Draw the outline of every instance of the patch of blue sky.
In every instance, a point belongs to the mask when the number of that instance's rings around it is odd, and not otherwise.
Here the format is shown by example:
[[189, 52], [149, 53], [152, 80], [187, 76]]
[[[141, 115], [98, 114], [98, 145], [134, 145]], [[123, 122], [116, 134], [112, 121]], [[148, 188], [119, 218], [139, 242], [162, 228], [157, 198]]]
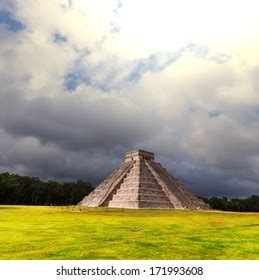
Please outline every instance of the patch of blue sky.
[[193, 43], [189, 43], [186, 48], [190, 51], [198, 56], [205, 57], [208, 55], [209, 49], [205, 46], [201, 46]]
[[118, 9], [120, 9], [122, 6], [122, 0], [116, 0], [117, 8]]
[[120, 31], [120, 27], [117, 26], [113, 24], [111, 24], [111, 33], [119, 33]]
[[72, 91], [76, 90], [77, 87], [79, 83], [78, 82], [78, 78], [76, 74], [70, 73], [66, 75], [64, 79], [64, 88], [68, 91]]
[[[65, 78], [65, 86], [67, 90], [72, 91], [81, 83], [87, 84], [106, 92], [116, 88], [120, 88], [124, 86], [128, 83], [134, 83], [141, 79], [144, 74], [148, 72], [159, 72], [174, 63], [183, 56], [184, 56], [187, 50], [194, 52], [195, 55], [205, 57], [209, 54], [207, 48], [192, 44], [190, 44], [185, 47], [180, 48], [173, 52], [155, 53], [145, 58], [142, 58], [131, 62], [117, 63], [119, 61], [114, 61], [114, 64], [110, 67], [106, 67], [105, 62], [101, 62], [97, 65], [82, 65], [80, 62], [83, 56], [91, 54], [89, 52], [85, 53], [75, 64], [72, 71]], [[213, 111], [209, 113], [209, 118], [218, 117], [222, 112]], [[101, 79], [94, 78], [99, 76]], [[89, 78], [93, 76], [93, 79]]]
[[18, 21], [13, 15], [13, 14], [7, 11], [1, 10], [0, 13], [0, 24], [4, 24], [8, 29], [9, 30], [13, 32], [18, 32], [24, 29], [25, 27], [22, 22]]
[[75, 50], [80, 53], [80, 54], [76, 61], [75, 61], [73, 66], [67, 73], [64, 77], [64, 80], [63, 85], [64, 89], [70, 92], [75, 91], [79, 84], [83, 84], [90, 85], [92, 84], [92, 79], [90, 74], [91, 72], [86, 66], [82, 64], [82, 62], [86, 56], [91, 55], [91, 51], [87, 48], [82, 49], [84, 50]]
[[213, 50], [206, 46], [198, 45], [193, 43], [189, 43], [186, 48], [188, 50], [194, 54], [199, 57], [205, 58], [218, 64], [222, 64], [228, 62], [231, 57], [229, 54], [218, 52], [213, 52]]
[[[65, 77], [64, 82], [64, 86], [66, 90], [70, 91], [74, 91], [79, 84], [83, 84], [90, 85], [99, 89], [103, 91], [107, 92], [115, 88], [119, 88], [130, 82], [135, 82], [141, 79], [142, 76], [147, 72], [156, 72], [160, 71], [168, 66], [177, 60], [183, 53], [185, 49], [181, 49], [173, 53], [164, 53], [153, 54], [146, 58], [140, 59], [127, 63], [116, 63], [103, 75], [99, 75], [103, 78], [99, 79], [91, 78], [89, 77], [96, 77], [96, 72], [100, 73], [107, 70], [105, 64], [101, 63], [97, 65], [82, 65], [80, 62], [82, 57], [76, 62], [73, 68]], [[124, 71], [125, 74], [121, 76]], [[88, 53], [84, 55], [90, 55]], [[125, 72], [125, 68], [127, 71]]]
[[53, 42], [60, 44], [65, 43], [69, 40], [66, 38], [66, 37], [59, 33], [55, 33], [54, 35], [53, 33]]
[[122, 6], [122, 0], [115, 0], [115, 5], [116, 5], [114, 9], [113, 8], [113, 12], [116, 16], [117, 15], [119, 11]]
[[217, 54], [208, 57], [208, 61], [209, 60], [216, 62], [218, 64], [223, 64], [227, 62], [228, 62], [231, 57], [232, 56], [222, 53], [215, 53]]
[[210, 118], [214, 118], [219, 117], [222, 113], [222, 112], [214, 110], [212, 112], [211, 110], [208, 114], [208, 115]]
[[130, 72], [127, 78], [127, 80], [132, 81], [136, 81], [140, 79], [144, 73], [149, 72], [158, 72], [164, 69], [168, 66], [175, 62], [182, 56], [184, 52], [184, 48], [182, 48], [177, 51], [172, 53], [160, 54], [153, 54], [148, 57], [148, 58], [137, 60], [139, 61], [134, 62]]
[[83, 84], [82, 83], [87, 85], [91, 85], [92, 82], [90, 77], [84, 72], [82, 72], [76, 71], [75, 73], [71, 72], [66, 75], [64, 79], [64, 87], [67, 91], [71, 92], [75, 91], [79, 84]]

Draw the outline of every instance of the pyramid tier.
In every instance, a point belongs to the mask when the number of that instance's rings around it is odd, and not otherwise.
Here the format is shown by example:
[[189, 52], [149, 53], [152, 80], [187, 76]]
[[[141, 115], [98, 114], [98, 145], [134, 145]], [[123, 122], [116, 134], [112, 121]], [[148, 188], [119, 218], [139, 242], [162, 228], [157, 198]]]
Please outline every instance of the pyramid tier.
[[157, 182], [155, 178], [152, 178], [148, 176], [141, 176], [141, 178], [136, 176], [137, 177], [133, 176], [132, 177], [128, 177], [124, 179], [124, 182], [127, 183], [133, 183], [137, 182], [146, 183], [157, 184]]
[[139, 208], [143, 208], [150, 209], [154, 208], [155, 209], [171, 209], [175, 207], [171, 204], [173, 203], [167, 202], [156, 201], [150, 200], [144, 200], [146, 201], [140, 200], [139, 203]]
[[116, 193], [113, 197], [112, 201], [129, 200], [141, 200], [145, 201], [145, 200], [149, 201], [153, 201], [164, 202], [170, 203], [170, 200], [163, 194], [158, 195], [156, 194], [137, 193]]
[[158, 195], [164, 195], [164, 192], [159, 188], [138, 188], [137, 185], [128, 185], [124, 187], [117, 190], [116, 194], [125, 193], [134, 193], [132, 192], [142, 193]]
[[128, 200], [123, 200], [125, 201], [112, 201], [109, 203], [109, 207], [120, 208], [130, 208], [135, 209], [133, 208], [140, 209], [138, 208], [151, 209], [170, 209], [174, 208], [173, 206], [169, 201], [169, 203], [157, 201], [146, 201], [136, 200], [132, 201]]
[[109, 203], [109, 207], [116, 208], [130, 208], [134, 209], [134, 208], [138, 209], [139, 208], [139, 204], [138, 200], [131, 201], [127, 200], [123, 201], [110, 201]]

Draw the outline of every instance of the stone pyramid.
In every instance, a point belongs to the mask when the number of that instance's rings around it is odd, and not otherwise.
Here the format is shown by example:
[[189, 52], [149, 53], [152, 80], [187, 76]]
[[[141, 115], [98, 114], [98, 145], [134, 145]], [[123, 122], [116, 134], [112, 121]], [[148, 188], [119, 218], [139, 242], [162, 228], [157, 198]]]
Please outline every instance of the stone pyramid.
[[168, 173], [166, 169], [162, 167], [160, 163], [154, 161], [154, 153], [141, 150], [133, 150], [125, 154], [125, 161], [116, 169], [98, 186], [87, 196], [78, 205], [97, 207], [100, 206], [120, 208], [144, 208], [167, 209], [171, 208], [180, 209], [209, 209], [209, 206], [196, 196], [190, 192], [186, 186], [177, 179]]

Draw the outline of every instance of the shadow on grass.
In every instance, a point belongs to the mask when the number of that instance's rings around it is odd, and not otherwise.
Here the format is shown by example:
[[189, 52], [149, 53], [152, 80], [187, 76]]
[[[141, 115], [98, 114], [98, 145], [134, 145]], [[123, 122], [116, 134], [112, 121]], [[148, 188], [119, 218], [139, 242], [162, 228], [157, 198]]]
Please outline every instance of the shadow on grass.
[[0, 206], [0, 210], [15, 210], [19, 207], [12, 206]]
[[259, 226], [259, 224], [250, 224], [248, 225], [243, 225], [238, 227], [254, 227]]

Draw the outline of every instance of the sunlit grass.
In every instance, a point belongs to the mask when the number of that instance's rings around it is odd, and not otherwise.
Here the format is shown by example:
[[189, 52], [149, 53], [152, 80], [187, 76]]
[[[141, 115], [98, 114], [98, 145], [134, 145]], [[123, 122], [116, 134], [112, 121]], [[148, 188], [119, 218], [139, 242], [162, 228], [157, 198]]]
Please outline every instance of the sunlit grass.
[[259, 213], [239, 213], [186, 211], [174, 210], [134, 210], [99, 208], [71, 207], [40, 207], [18, 206], [0, 206], [0, 259], [128, 259], [259, 259]]

